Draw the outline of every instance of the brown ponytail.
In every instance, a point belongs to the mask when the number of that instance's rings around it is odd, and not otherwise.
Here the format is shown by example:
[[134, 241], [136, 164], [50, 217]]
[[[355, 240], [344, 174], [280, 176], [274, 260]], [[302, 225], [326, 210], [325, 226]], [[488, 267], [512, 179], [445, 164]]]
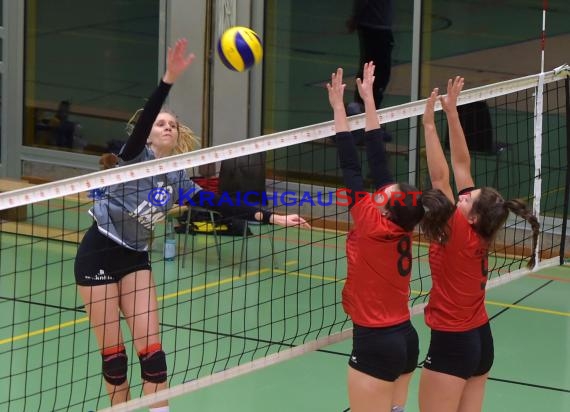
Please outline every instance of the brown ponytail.
[[537, 219], [527, 207], [525, 203], [520, 199], [505, 201], [499, 193], [495, 189], [488, 187], [482, 187], [480, 196], [474, 202], [472, 207], [471, 214], [477, 218], [472, 227], [482, 238], [489, 242], [493, 241], [498, 231], [504, 225], [510, 211], [528, 221], [532, 228], [533, 232], [533, 250], [527, 265], [529, 268], [534, 266], [535, 262], [534, 251], [536, 247], [540, 227]]
[[443, 244], [448, 241], [450, 228], [448, 222], [455, 210], [455, 206], [440, 189], [430, 189], [423, 192], [421, 197], [425, 212], [423, 219], [420, 224], [421, 230], [429, 241]]
[[118, 156], [113, 153], [105, 153], [100, 157], [99, 161], [99, 165], [100, 163], [102, 169], [109, 169], [115, 167], [118, 163]]
[[537, 244], [540, 231], [540, 225], [536, 216], [534, 216], [523, 201], [516, 199], [514, 200], [505, 201], [504, 204], [505, 208], [520, 217], [526, 220], [531, 226], [533, 234], [532, 235], [532, 251], [527, 264], [527, 268], [533, 268], [536, 262], [535, 252]]

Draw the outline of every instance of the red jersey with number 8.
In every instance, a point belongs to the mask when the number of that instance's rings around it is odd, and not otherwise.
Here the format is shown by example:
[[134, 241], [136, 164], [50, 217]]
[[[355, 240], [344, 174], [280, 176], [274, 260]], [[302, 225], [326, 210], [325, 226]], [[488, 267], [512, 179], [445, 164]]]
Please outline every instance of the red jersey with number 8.
[[432, 286], [428, 304], [425, 310], [425, 321], [430, 328], [440, 331], [461, 332], [471, 330], [487, 323], [488, 317], [484, 303], [488, 269], [488, 244], [475, 231], [460, 211], [457, 209], [449, 221], [450, 229], [450, 236], [448, 242], [443, 245], [436, 243], [430, 244], [429, 258], [432, 281]]
[[354, 228], [349, 232], [346, 244], [347, 264], [348, 270], [347, 279], [342, 294], [343, 307], [354, 323], [360, 326], [371, 327], [388, 327], [404, 322], [410, 318], [408, 305], [409, 299], [409, 283], [411, 274], [412, 254], [411, 234], [382, 215], [371, 196], [365, 196], [352, 207], [351, 214], [354, 221]]

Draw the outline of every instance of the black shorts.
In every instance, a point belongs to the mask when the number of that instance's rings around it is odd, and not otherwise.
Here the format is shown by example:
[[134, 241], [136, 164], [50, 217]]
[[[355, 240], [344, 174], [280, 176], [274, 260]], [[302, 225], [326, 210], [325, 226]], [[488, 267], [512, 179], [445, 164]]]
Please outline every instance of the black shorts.
[[494, 360], [494, 347], [492, 333], [488, 321], [486, 324], [474, 329], [463, 332], [447, 332], [432, 330], [430, 345], [424, 364], [427, 369], [466, 379], [471, 377], [484, 375], [490, 371]]
[[148, 252], [142, 252], [133, 250], [120, 245], [107, 237], [99, 231], [95, 223], [86, 233], [79, 246], [75, 261], [74, 270], [76, 283], [81, 286], [95, 286], [119, 282], [125, 275], [140, 270], [150, 270], [151, 268]]
[[366, 374], [382, 380], [393, 382], [401, 375], [414, 371], [417, 366], [419, 353], [419, 341], [417, 332], [409, 320], [398, 325], [382, 328], [363, 327], [354, 324], [353, 347], [348, 366]]

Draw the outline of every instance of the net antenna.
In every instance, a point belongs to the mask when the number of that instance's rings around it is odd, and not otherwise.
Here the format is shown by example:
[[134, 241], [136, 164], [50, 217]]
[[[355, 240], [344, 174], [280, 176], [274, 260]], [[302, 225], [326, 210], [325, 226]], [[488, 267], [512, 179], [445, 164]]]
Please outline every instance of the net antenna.
[[546, 31], [546, 14], [548, 7], [548, 0], [543, 0], [542, 19], [541, 42], [540, 41], [541, 47], [541, 67], [540, 72], [542, 73], [544, 72], [545, 58], [545, 53]]

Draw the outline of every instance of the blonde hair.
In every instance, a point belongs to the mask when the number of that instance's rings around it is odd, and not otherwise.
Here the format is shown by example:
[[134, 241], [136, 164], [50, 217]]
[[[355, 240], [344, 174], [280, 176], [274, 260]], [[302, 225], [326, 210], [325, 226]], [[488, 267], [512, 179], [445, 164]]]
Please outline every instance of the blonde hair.
[[177, 121], [179, 134], [177, 145], [174, 150], [174, 154], [179, 154], [188, 152], [199, 149], [201, 146], [201, 139], [187, 126]]
[[[177, 154], [186, 153], [201, 148], [201, 139], [187, 126], [179, 122], [177, 115], [173, 111], [166, 107], [162, 107], [159, 113], [167, 113], [173, 116], [176, 120], [179, 134], [177, 144], [173, 151], [173, 154]], [[142, 108], [134, 113], [127, 123], [126, 127], [126, 131], [129, 137], [143, 110]]]

